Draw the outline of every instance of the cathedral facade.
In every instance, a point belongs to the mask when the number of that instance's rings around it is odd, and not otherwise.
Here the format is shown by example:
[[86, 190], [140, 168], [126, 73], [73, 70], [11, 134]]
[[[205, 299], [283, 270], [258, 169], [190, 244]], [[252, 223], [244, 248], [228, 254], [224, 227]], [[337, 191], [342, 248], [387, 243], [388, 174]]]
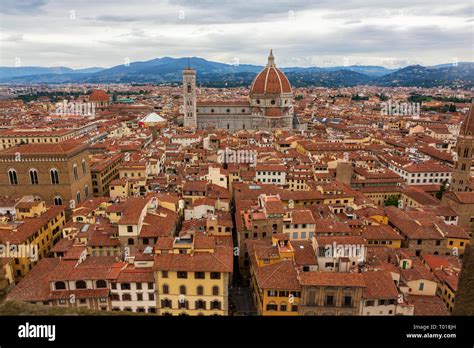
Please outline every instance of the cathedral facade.
[[183, 104], [184, 126], [199, 129], [205, 129], [212, 128], [233, 131], [245, 129], [253, 130], [264, 129], [291, 129], [293, 124], [294, 110], [292, 103], [293, 97], [292, 89], [288, 79], [282, 71], [276, 67], [272, 51], [270, 51], [267, 65], [255, 78], [252, 83], [248, 99], [242, 100], [208, 101], [197, 101], [196, 84], [196, 71], [190, 68], [183, 70]]

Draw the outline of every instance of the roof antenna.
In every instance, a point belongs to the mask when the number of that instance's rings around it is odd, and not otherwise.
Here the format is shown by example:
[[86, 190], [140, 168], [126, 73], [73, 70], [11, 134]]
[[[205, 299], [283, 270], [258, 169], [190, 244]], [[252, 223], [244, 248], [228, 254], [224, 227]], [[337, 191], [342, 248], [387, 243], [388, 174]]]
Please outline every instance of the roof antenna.
[[187, 58], [188, 64], [187, 70], [188, 69], [190, 69], [190, 58], [189, 57]]

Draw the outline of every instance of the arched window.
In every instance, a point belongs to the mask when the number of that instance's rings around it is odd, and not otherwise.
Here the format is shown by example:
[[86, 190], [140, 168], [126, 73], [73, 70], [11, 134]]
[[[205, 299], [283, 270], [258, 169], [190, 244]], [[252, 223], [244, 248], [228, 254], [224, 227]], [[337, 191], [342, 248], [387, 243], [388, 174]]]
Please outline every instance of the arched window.
[[64, 282], [60, 281], [56, 282], [55, 283], [55, 290], [65, 290], [66, 288], [66, 284]]
[[55, 198], [54, 196], [54, 205], [62, 205], [62, 198], [60, 196], [56, 196]]
[[16, 170], [12, 169], [11, 168], [8, 172], [9, 180], [10, 184], [13, 185], [18, 185], [18, 181], [17, 174]]
[[81, 195], [79, 191], [77, 191], [76, 196], [76, 202], [79, 203], [80, 203], [81, 199]]
[[182, 295], [186, 295], [186, 286], [182, 285], [181, 285], [179, 289], [179, 293]]
[[204, 295], [204, 290], [203, 286], [197, 286], [197, 295]]
[[469, 149], [467, 146], [464, 151], [464, 157], [468, 157], [469, 153]]
[[97, 280], [96, 283], [96, 288], [107, 288], [107, 284], [105, 280]]
[[76, 289], [85, 289], [87, 288], [86, 283], [85, 281], [79, 280], [80, 281], [76, 281], [75, 285]]
[[38, 176], [38, 171], [35, 169], [30, 169], [29, 173], [30, 179], [30, 181], [32, 185], [37, 185], [39, 183]]
[[87, 170], [86, 162], [84, 158], [82, 161], [82, 170], [83, 174], [86, 174]]
[[89, 190], [88, 185], [85, 185], [84, 189], [85, 197], [88, 197], [89, 195]]
[[215, 296], [219, 295], [219, 287], [217, 286], [213, 286], [212, 290], [212, 294]]
[[195, 309], [206, 309], [206, 302], [202, 300], [197, 300], [195, 303]]
[[163, 294], [169, 294], [169, 286], [166, 284], [164, 284], [162, 288]]
[[191, 93], [192, 89], [192, 88], [191, 84], [188, 84], [187, 87], [187, 93]]
[[211, 309], [216, 310], [220, 310], [221, 308], [221, 302], [216, 300], [214, 301], [212, 301], [211, 304]]
[[51, 179], [51, 183], [54, 185], [55, 184], [59, 184], [59, 173], [57, 169], [51, 169], [50, 172]]
[[78, 171], [77, 166], [75, 163], [73, 166], [73, 171], [75, 180], [78, 180]]

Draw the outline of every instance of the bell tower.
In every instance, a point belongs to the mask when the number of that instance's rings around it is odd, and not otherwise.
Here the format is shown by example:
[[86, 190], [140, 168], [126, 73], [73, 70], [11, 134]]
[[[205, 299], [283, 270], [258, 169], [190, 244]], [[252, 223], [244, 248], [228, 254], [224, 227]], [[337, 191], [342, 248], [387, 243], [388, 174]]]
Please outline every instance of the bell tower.
[[194, 69], [190, 68], [189, 63], [187, 68], [183, 70], [183, 110], [184, 118], [183, 116], [184, 123], [184, 127], [197, 128], [197, 118], [196, 95], [196, 72]]
[[474, 98], [471, 102], [470, 111], [461, 126], [460, 132], [457, 141], [456, 149], [457, 153], [457, 160], [455, 164], [452, 176], [452, 191], [470, 191], [469, 184], [471, 177], [471, 169], [474, 146]]

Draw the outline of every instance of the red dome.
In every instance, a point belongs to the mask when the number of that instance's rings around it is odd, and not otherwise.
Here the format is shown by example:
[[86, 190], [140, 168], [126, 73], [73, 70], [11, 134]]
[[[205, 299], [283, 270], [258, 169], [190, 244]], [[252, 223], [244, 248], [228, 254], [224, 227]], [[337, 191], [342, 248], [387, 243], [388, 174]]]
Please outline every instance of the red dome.
[[89, 97], [89, 101], [94, 101], [98, 102], [105, 101], [109, 101], [109, 96], [102, 90], [94, 90]]
[[283, 72], [275, 66], [274, 59], [272, 52], [270, 50], [270, 55], [268, 59], [268, 63], [266, 67], [257, 75], [252, 84], [250, 92], [252, 94], [264, 94], [268, 93], [271, 94], [290, 93], [292, 92], [291, 87], [289, 81]]

